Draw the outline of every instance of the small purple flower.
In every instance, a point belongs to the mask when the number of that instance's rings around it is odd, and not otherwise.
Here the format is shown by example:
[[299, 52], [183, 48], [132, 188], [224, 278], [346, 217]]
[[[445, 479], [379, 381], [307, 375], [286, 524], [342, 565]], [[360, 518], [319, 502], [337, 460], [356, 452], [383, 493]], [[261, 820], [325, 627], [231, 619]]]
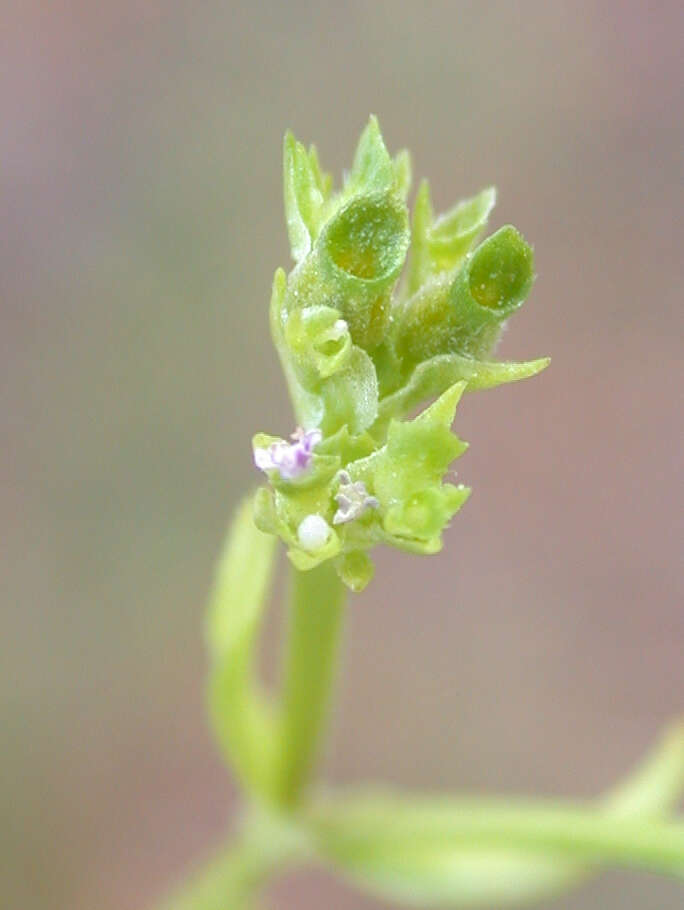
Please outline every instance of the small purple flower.
[[256, 448], [254, 452], [255, 466], [264, 471], [277, 469], [284, 480], [292, 480], [298, 478], [308, 470], [311, 464], [313, 449], [322, 440], [322, 432], [316, 428], [308, 430], [298, 429], [291, 435], [292, 443], [284, 441], [276, 442], [265, 448]]

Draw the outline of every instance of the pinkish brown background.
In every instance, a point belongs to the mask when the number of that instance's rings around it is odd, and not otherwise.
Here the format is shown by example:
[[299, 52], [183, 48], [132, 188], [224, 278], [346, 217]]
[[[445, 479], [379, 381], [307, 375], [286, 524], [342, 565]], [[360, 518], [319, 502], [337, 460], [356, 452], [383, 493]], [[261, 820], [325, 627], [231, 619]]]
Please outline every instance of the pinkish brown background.
[[[286, 395], [267, 333], [267, 302], [273, 269], [289, 260], [281, 205], [280, 142], [286, 126], [318, 145], [324, 161], [338, 176], [370, 111], [379, 114], [390, 149], [411, 148], [417, 176], [430, 175], [439, 207], [496, 181], [500, 200], [493, 227], [512, 219], [535, 244], [539, 277], [530, 302], [509, 328], [500, 353], [511, 358], [551, 354], [552, 369], [532, 382], [466, 398], [456, 428], [472, 444], [458, 471], [475, 492], [434, 560], [381, 553], [375, 582], [351, 604], [343, 680], [326, 773], [335, 782], [377, 777], [403, 785], [590, 797], [627, 770], [684, 702], [684, 618], [681, 562], [682, 208], [682, 10], [680, 3], [580, 2], [167, 3], [135, 0], [57, 4], [10, 1], [3, 13], [0, 146], [2, 209], [0, 256], [0, 749], [0, 904], [14, 910], [144, 910], [220, 838], [237, 797], [204, 725], [201, 620], [212, 567], [231, 508], [254, 476], [248, 443], [253, 431], [290, 432]], [[632, 874], [611, 874], [553, 905], [561, 910], [674, 910], [684, 903], [682, 886]], [[322, 874], [286, 877], [271, 892], [273, 908], [380, 908]], [[272, 674], [274, 628], [266, 661]]]

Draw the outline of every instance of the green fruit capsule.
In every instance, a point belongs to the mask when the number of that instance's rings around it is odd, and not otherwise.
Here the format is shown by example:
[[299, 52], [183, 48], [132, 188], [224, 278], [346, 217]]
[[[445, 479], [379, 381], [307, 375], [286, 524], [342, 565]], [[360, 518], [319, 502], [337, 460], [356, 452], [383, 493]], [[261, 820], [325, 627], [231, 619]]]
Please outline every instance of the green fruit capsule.
[[292, 277], [289, 299], [289, 307], [321, 305], [335, 308], [347, 323], [353, 342], [365, 349], [372, 349], [382, 341], [389, 323], [391, 294], [405, 261], [410, 237], [407, 208], [392, 192], [353, 198], [326, 224], [311, 253]]
[[532, 249], [513, 226], [504, 226], [482, 243], [466, 261], [456, 274], [441, 276], [425, 286], [409, 300], [398, 319], [395, 340], [396, 350], [407, 369], [438, 354], [455, 353], [475, 357], [485, 356], [497, 340], [502, 323], [521, 306], [530, 291], [534, 278]]

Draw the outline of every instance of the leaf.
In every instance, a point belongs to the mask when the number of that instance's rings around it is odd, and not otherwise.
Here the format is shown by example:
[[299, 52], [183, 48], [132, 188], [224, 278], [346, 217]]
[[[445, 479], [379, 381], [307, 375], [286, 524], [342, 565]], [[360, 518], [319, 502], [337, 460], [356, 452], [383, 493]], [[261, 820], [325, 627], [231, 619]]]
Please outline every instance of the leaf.
[[454, 419], [456, 407], [465, 387], [464, 383], [457, 383], [447, 390], [431, 405], [412, 421], [392, 421], [389, 426], [385, 451], [376, 459], [374, 474], [374, 487], [376, 494], [386, 501], [398, 500], [439, 483], [453, 461], [463, 453], [468, 446], [452, 433], [450, 428]]
[[340, 557], [335, 565], [340, 577], [348, 588], [355, 592], [360, 592], [367, 586], [374, 574], [374, 566], [368, 554], [362, 550], [353, 550]]
[[632, 773], [609, 792], [602, 801], [606, 811], [613, 817], [635, 818], [640, 817], [662, 817], [678, 804], [684, 790], [684, 717], [670, 724], [652, 751]]
[[468, 390], [484, 389], [534, 376], [549, 365], [549, 357], [520, 363], [479, 361], [459, 354], [441, 354], [421, 363], [414, 369], [405, 385], [395, 392], [381, 399], [378, 409], [378, 417], [370, 432], [375, 436], [382, 437], [390, 420], [394, 417], [399, 418], [409, 413], [422, 403], [440, 394], [443, 389], [458, 381], [466, 381]]
[[[450, 520], [466, 501], [470, 494], [470, 489], [462, 485], [457, 486], [449, 484], [441, 485], [434, 485], [406, 496], [402, 501], [388, 508], [384, 520], [384, 528], [394, 543], [398, 545], [398, 539], [404, 540], [428, 542], [428, 552], [437, 552], [441, 545], [440, 536]], [[434, 546], [432, 542], [439, 542], [439, 546]], [[427, 551], [421, 546], [420, 552]]]
[[308, 154], [310, 170], [316, 184], [324, 200], [327, 200], [330, 196], [332, 188], [332, 179], [331, 175], [322, 171], [319, 162], [316, 146], [312, 144], [309, 148]]
[[684, 878], [684, 826], [680, 823], [661, 824], [655, 820], [676, 806], [684, 787], [684, 722], [674, 725], [641, 767], [594, 808], [450, 799], [446, 796], [414, 799], [387, 793], [346, 793], [328, 798], [313, 810], [310, 825], [320, 855], [362, 887], [410, 906], [471, 907], [501, 907], [540, 899], [570, 888], [604, 864], [653, 869]]
[[451, 518], [461, 507], [469, 495], [467, 488], [442, 482], [451, 462], [462, 454], [468, 445], [451, 432], [456, 406], [465, 386], [458, 382], [442, 394], [432, 405], [411, 421], [392, 420], [389, 424], [386, 444], [374, 453], [349, 465], [349, 473], [355, 481], [362, 481], [378, 500], [382, 517], [382, 534], [385, 541], [401, 548], [422, 553], [436, 553], [441, 547], [441, 534]]
[[[535, 877], [540, 872], [547, 888], [552, 878], [552, 868], [543, 861], [591, 863], [649, 870], [684, 878], [684, 824], [614, 819], [596, 809], [549, 805], [480, 803], [443, 798], [413, 799], [384, 795], [353, 797], [347, 794], [313, 824], [320, 845], [343, 868], [377, 886], [383, 885], [392, 896], [423, 903], [458, 905], [472, 903], [479, 890], [489, 901], [506, 899], [510, 884], [501, 875], [510, 876], [515, 887], [515, 869], [526, 891], [531, 881], [526, 863], [529, 856], [543, 860], [541, 866], [533, 865]], [[498, 868], [497, 878], [492, 882], [492, 870]]]
[[211, 660], [209, 695], [210, 715], [217, 738], [243, 784], [261, 797], [268, 794], [275, 742], [275, 727], [271, 707], [254, 681], [255, 643], [273, 571], [276, 539], [257, 529], [252, 516], [252, 497], [248, 497], [239, 507], [232, 524], [219, 563], [209, 606], [206, 625], [206, 638]]
[[287, 276], [283, 269], [279, 267], [274, 275], [269, 313], [269, 321], [272, 339], [278, 354], [295, 410], [297, 421], [301, 426], [312, 427], [320, 426], [323, 415], [323, 403], [319, 395], [305, 388], [299, 378], [295, 369], [294, 361], [286, 341], [285, 332], [288, 319], [287, 306]]
[[410, 296], [417, 292], [428, 278], [430, 273], [429, 233], [434, 217], [430, 195], [429, 182], [424, 179], [421, 183], [416, 196], [413, 214], [411, 250], [407, 281], [408, 292]]
[[343, 465], [371, 454], [376, 449], [376, 444], [368, 433], [354, 435], [349, 432], [348, 426], [344, 425], [334, 434], [325, 437], [317, 447], [317, 451], [321, 454], [338, 454]]
[[435, 219], [427, 180], [423, 180], [416, 196], [412, 228], [411, 262], [409, 268], [407, 285], [409, 296], [414, 294], [432, 277], [446, 271], [453, 271], [460, 266], [463, 260], [485, 228], [490, 214], [496, 202], [496, 189], [490, 186], [472, 198], [461, 201], [454, 208]]
[[285, 135], [283, 152], [284, 194], [285, 212], [289, 238], [293, 258], [298, 262], [307, 255], [320, 230], [323, 210], [330, 192], [330, 179], [321, 173], [316, 151], [313, 146], [308, 153], [303, 145], [296, 140], [289, 130]]
[[395, 170], [394, 165], [383, 140], [377, 117], [371, 116], [359, 139], [352, 168], [345, 185], [344, 192], [345, 197], [363, 194], [379, 193], [391, 190], [395, 181]]
[[379, 846], [371, 850], [350, 852], [336, 848], [331, 856], [336, 868], [363, 889], [406, 906], [487, 908], [511, 906], [557, 890], [559, 886], [559, 863], [524, 851], [487, 849], [463, 846], [457, 848], [435, 845], [426, 848], [420, 844], [414, 844], [407, 849], [384, 849]]
[[452, 270], [458, 267], [467, 253], [484, 230], [491, 212], [496, 202], [496, 191], [494, 187], [489, 187], [470, 199], [463, 200], [448, 212], [440, 216], [433, 224], [429, 232], [428, 243], [432, 272]]
[[394, 191], [405, 201], [408, 195], [410, 189], [412, 177], [412, 168], [409, 150], [403, 149], [395, 157], [393, 162], [394, 178]]
[[345, 367], [325, 380], [320, 387], [325, 406], [322, 428], [326, 436], [336, 432], [346, 424], [351, 435], [358, 435], [372, 425], [378, 414], [378, 388], [376, 371], [373, 362], [366, 352], [357, 347], [353, 346]]

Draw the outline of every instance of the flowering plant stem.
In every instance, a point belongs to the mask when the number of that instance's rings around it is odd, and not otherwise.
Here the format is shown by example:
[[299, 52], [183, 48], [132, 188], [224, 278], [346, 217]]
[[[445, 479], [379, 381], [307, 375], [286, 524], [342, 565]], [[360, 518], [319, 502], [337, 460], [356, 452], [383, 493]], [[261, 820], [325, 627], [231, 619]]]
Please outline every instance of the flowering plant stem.
[[[281, 868], [318, 862], [371, 893], [413, 907], [503, 907], [553, 897], [607, 866], [644, 869], [684, 880], [684, 821], [670, 819], [684, 790], [684, 723], [677, 723], [636, 773], [602, 799], [590, 804], [480, 800], [443, 795], [403, 794], [375, 788], [336, 794], [311, 786], [334, 683], [347, 589], [359, 592], [373, 580], [372, 549], [383, 544], [430, 557], [443, 547], [443, 533], [468, 498], [469, 488], [451, 481], [450, 466], [468, 447], [451, 429], [462, 394], [529, 377], [545, 369], [548, 359], [509, 364], [488, 360], [506, 322], [524, 303], [534, 280], [533, 250], [516, 229], [506, 225], [479, 244], [497, 195], [491, 187], [436, 218], [427, 183], [422, 183], [409, 219], [410, 158], [406, 152], [390, 157], [374, 117], [363, 133], [343, 187], [335, 194], [312, 146], [308, 151], [288, 133], [284, 145], [284, 183], [288, 230], [295, 266], [289, 276], [280, 268], [274, 278], [270, 314], [271, 331], [300, 425], [288, 439], [259, 432], [253, 439], [254, 463], [266, 482], [238, 508], [220, 561], [208, 615], [207, 642], [210, 657], [209, 708], [216, 738], [246, 797], [247, 812], [237, 836], [164, 910], [252, 910], [258, 892]], [[259, 630], [273, 574], [277, 538], [285, 544], [291, 565], [289, 612], [281, 690], [274, 698], [264, 691], [255, 672]]]
[[285, 808], [293, 808], [301, 801], [312, 772], [329, 706], [337, 662], [339, 640], [342, 627], [346, 590], [331, 563], [323, 563], [307, 573], [291, 568], [291, 583], [289, 625], [285, 660], [280, 729], [280, 757], [275, 783], [276, 801]]

